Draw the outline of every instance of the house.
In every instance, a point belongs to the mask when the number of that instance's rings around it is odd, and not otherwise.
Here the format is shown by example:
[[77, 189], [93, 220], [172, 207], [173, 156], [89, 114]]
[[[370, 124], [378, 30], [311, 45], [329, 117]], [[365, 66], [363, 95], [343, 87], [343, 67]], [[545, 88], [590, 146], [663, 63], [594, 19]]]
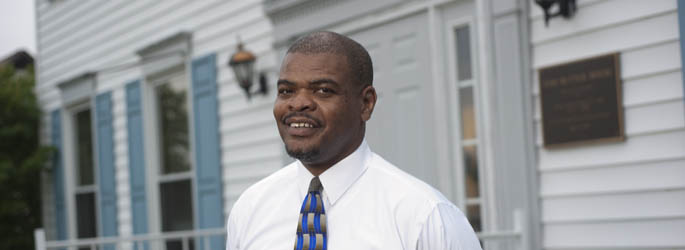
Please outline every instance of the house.
[[8, 64], [13, 66], [16, 69], [25, 69], [31, 65], [32, 65], [34, 61], [32, 56], [24, 50], [20, 50], [10, 55], [3, 59], [0, 59], [0, 66]]
[[[683, 1], [569, 0], [543, 12], [545, 3], [525, 0], [434, 0], [322, 1], [300, 0], [120, 2], [116, 1], [37, 1], [38, 44], [36, 93], [45, 112], [42, 139], [61, 148], [50, 169], [44, 176], [45, 243], [54, 248], [69, 246], [68, 240], [111, 247], [114, 241], [124, 248], [154, 245], [178, 250], [184, 247], [223, 249], [223, 226], [233, 203], [244, 189], [291, 161], [285, 153], [272, 118], [273, 92], [246, 98], [227, 63], [239, 40], [257, 56], [256, 68], [273, 86], [284, 51], [299, 36], [315, 30], [330, 30], [345, 34], [362, 43], [371, 54], [379, 100], [367, 131], [367, 139], [373, 150], [441, 191], [464, 211], [487, 249], [558, 249], [685, 248], [685, 217], [685, 105], [683, 101], [682, 59]], [[552, 93], [555, 79], [587, 88], [566, 88]], [[590, 80], [604, 77], [609, 91], [591, 87]], [[596, 72], [598, 58], [608, 58], [606, 71]], [[591, 106], [578, 97], [598, 97]]]
[[0, 59], [0, 68], [7, 65], [11, 65], [14, 69], [16, 74], [20, 75], [24, 75], [29, 74], [29, 68], [34, 64], [34, 60], [32, 56], [27, 52], [23, 50], [20, 50], [8, 56], [3, 59]]
[[[47, 240], [58, 240], [167, 234], [179, 231], [188, 232], [211, 228], [222, 228], [232, 203], [247, 186], [283, 166], [282, 145], [270, 116], [274, 92], [267, 96], [256, 96], [248, 101], [238, 86], [227, 62], [236, 49], [239, 39], [257, 56], [256, 69], [274, 80], [277, 64], [272, 47], [272, 25], [264, 13], [262, 1], [118, 1], [114, 2], [104, 1], [37, 1], [38, 58], [36, 91], [45, 114], [42, 138], [60, 149], [51, 170], [44, 177], [45, 232]], [[183, 240], [168, 240], [168, 249], [181, 249]], [[216, 248], [225, 241], [216, 236], [210, 243]]]

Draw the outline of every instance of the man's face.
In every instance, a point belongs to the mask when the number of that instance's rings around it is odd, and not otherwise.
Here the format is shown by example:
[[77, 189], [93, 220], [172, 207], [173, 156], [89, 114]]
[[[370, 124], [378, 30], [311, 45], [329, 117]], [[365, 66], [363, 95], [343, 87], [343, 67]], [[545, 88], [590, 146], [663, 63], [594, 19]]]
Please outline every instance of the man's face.
[[364, 133], [364, 123], [366, 119], [362, 115], [364, 108], [362, 97], [362, 88], [350, 78], [346, 57], [329, 53], [313, 54], [291, 53], [286, 55], [280, 73], [278, 84], [278, 94], [273, 111], [280, 135], [286, 145], [286, 149], [290, 155], [301, 160], [304, 164], [319, 165], [332, 165], [354, 150], [363, 137]]

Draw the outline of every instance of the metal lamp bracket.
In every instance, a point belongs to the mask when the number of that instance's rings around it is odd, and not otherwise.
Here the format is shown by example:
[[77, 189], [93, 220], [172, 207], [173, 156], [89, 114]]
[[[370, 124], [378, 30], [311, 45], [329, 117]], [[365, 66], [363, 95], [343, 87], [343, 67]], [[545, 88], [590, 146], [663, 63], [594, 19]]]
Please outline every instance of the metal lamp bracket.
[[[535, 0], [536, 4], [541, 7], [544, 13], [545, 23], [546, 28], [549, 22], [549, 19], [553, 17], [561, 16], [566, 19], [570, 19], [575, 13], [577, 9], [575, 0]], [[552, 13], [551, 13], [553, 5], [557, 5], [558, 7], [557, 11]]]
[[253, 95], [259, 94], [264, 95], [264, 96], [268, 94], [268, 82], [267, 73], [263, 71], [259, 73], [258, 80], [258, 89], [254, 91], [251, 91], [249, 87], [247, 88], [243, 88], [247, 97], [249, 101]]

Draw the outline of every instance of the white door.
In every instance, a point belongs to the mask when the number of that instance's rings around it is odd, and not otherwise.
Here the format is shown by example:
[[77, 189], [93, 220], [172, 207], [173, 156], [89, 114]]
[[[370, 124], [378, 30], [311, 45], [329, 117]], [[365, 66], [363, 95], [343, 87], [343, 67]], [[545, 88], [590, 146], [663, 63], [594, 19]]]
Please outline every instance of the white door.
[[[442, 33], [436, 37], [443, 53], [436, 61], [444, 61], [445, 65], [436, 65], [445, 71], [446, 76], [439, 83], [432, 75], [432, 64], [427, 11], [387, 22], [350, 34], [352, 38], [362, 43], [371, 55], [374, 67], [374, 85], [379, 95], [375, 111], [368, 125], [366, 138], [373, 150], [405, 171], [425, 181], [445, 194], [457, 194], [450, 197], [465, 213], [476, 230], [481, 231], [484, 208], [483, 175], [481, 133], [479, 118], [479, 83], [476, 72], [475, 33], [473, 18], [475, 7], [472, 0], [444, 5], [438, 9], [437, 22], [442, 24], [433, 28]], [[434, 109], [434, 87], [440, 87], [446, 91], [443, 96], [446, 113], [437, 113]], [[437, 145], [449, 145], [450, 166], [438, 166]], [[449, 169], [449, 183], [444, 185], [438, 184], [439, 170]], [[448, 122], [448, 132], [435, 132], [437, 122]], [[455, 190], [443, 190], [450, 187]]]
[[433, 130], [434, 113], [432, 109], [432, 84], [430, 64], [430, 54], [427, 28], [427, 16], [424, 12], [357, 32], [349, 35], [354, 39], [362, 43], [369, 52], [372, 58], [374, 69], [374, 85], [378, 93], [378, 101], [374, 112], [370, 121], [367, 125], [367, 132], [366, 137], [373, 151], [404, 170], [437, 188], [437, 171]]

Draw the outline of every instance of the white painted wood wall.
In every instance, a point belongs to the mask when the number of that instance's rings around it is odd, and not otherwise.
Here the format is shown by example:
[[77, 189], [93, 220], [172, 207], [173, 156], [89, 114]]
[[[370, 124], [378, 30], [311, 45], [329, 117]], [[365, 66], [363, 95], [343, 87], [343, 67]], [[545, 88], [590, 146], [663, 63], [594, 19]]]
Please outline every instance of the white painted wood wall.
[[[621, 52], [626, 141], [549, 150], [542, 148], [537, 73], [533, 81], [538, 164], [543, 228], [543, 244], [546, 249], [655, 248], [685, 249], [685, 129], [682, 81], [676, 0], [579, 0], [578, 14], [571, 20], [553, 19], [546, 29], [538, 6], [530, 6], [532, 70], [551, 65], [613, 52]], [[274, 79], [278, 63], [272, 49], [272, 26], [263, 13], [260, 0], [240, 1], [58, 1], [52, 5], [43, 0], [37, 0], [38, 55], [37, 60], [38, 83], [36, 90], [44, 115], [41, 137], [47, 142], [49, 137], [49, 112], [61, 106], [57, 83], [89, 71], [138, 61], [135, 51], [181, 31], [188, 31], [193, 33], [193, 57], [218, 52], [220, 120], [224, 180], [225, 214], [229, 211], [233, 202], [246, 187], [282, 166], [282, 147], [271, 113], [273, 95], [246, 100], [225, 63], [228, 57], [235, 50], [236, 35], [240, 35], [248, 49], [259, 55], [258, 68], [272, 71], [270, 80]], [[143, 77], [139, 67], [128, 70], [98, 75], [96, 93], [113, 91], [119, 234], [128, 236], [131, 232], [124, 83]], [[44, 178], [44, 203], [51, 204], [49, 178]], [[44, 206], [46, 228], [51, 228], [51, 206]]]
[[[257, 69], [269, 71], [270, 80], [275, 83], [276, 57], [272, 49], [272, 25], [264, 14], [261, 0], [233, 1], [186, 1], [182, 0], [162, 1], [54, 1], [36, 0], [36, 6], [38, 55], [37, 60], [37, 95], [44, 112], [41, 136], [46, 144], [49, 139], [50, 112], [61, 106], [61, 96], [56, 84], [86, 72], [139, 61], [136, 51], [182, 31], [192, 32], [192, 59], [210, 53], [217, 53], [219, 104], [225, 207], [226, 218], [234, 202], [242, 191], [256, 181], [282, 167], [282, 145], [273, 121], [272, 108], [275, 92], [274, 85], [267, 97], [257, 97], [248, 102], [233, 78], [235, 76], [226, 65], [228, 58], [235, 50], [237, 35], [241, 38], [247, 49], [258, 55]], [[125, 94], [124, 85], [132, 80], [144, 78], [140, 67], [134, 67], [123, 71], [98, 73], [96, 93], [113, 91], [114, 136], [119, 236], [130, 235], [132, 230], [130, 206]], [[44, 177], [44, 222], [50, 236], [54, 224], [50, 178]]]
[[[541, 204], [543, 231], [543, 247], [549, 249], [685, 249], [685, 125], [677, 9], [676, 0], [580, 0], [576, 17], [570, 20], [552, 19], [546, 28], [540, 9], [531, 2], [530, 20], [532, 35], [531, 42], [533, 58], [535, 114], [538, 166], [540, 181], [539, 195]], [[623, 102], [626, 136], [625, 142], [595, 144], [549, 150], [542, 146], [537, 70], [542, 67], [604, 54], [620, 51], [621, 75], [623, 82]]]

